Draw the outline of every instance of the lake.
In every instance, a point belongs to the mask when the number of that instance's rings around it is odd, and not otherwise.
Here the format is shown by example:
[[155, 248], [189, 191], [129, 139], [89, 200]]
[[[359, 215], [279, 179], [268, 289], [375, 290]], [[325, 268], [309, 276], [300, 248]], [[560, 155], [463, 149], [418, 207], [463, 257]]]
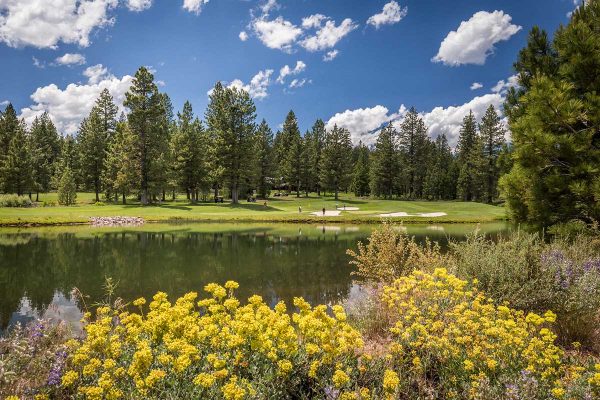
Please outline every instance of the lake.
[[[190, 291], [202, 292], [202, 288], [209, 282], [223, 283], [228, 280], [239, 281], [238, 297], [244, 299], [253, 294], [260, 294], [271, 306], [284, 299], [289, 305], [294, 297], [301, 296], [313, 304], [320, 303], [332, 304], [343, 300], [361, 287], [353, 279], [346, 249], [355, 249], [358, 241], [365, 240], [375, 226], [267, 224], [225, 224], [200, 223], [196, 224], [147, 224], [139, 227], [119, 228], [96, 228], [85, 226], [15, 229], [0, 229], [0, 333], [16, 323], [42, 317], [69, 321], [77, 329], [83, 310], [103, 300], [105, 278], [110, 277], [118, 284], [115, 295], [129, 302], [141, 296], [149, 298], [158, 291], [167, 292], [171, 299]], [[398, 226], [401, 230], [421, 241], [428, 237], [446, 246], [449, 239], [462, 240], [477, 225], [459, 224]], [[506, 223], [491, 223], [478, 226], [483, 233], [497, 236], [511, 229]], [[74, 295], [74, 287], [84, 294], [83, 298]]]

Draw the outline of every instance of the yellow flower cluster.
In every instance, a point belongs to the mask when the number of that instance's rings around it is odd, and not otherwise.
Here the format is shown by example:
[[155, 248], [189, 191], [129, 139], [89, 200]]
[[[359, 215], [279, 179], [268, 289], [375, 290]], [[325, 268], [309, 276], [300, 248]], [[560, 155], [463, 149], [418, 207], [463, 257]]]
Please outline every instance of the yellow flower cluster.
[[[85, 325], [86, 337], [70, 358], [71, 369], [62, 376], [62, 387], [79, 397], [89, 399], [113, 399], [148, 396], [167, 391], [175, 384], [179, 394], [196, 398], [242, 399], [250, 397], [269, 398], [268, 390], [285, 388], [285, 382], [298, 374], [309, 375], [320, 386], [348, 386], [353, 369], [347, 365], [357, 362], [356, 351], [363, 346], [361, 335], [346, 322], [346, 315], [341, 307], [333, 307], [333, 315], [329, 315], [326, 306], [312, 307], [300, 297], [293, 301], [300, 311], [290, 316], [283, 301], [271, 309], [259, 295], [250, 297], [246, 305], [241, 305], [232, 292], [239, 286], [230, 280], [225, 285], [209, 284], [204, 289], [211, 296], [198, 300], [198, 293], [189, 293], [171, 303], [165, 293], [160, 292], [155, 295], [144, 316], [145, 299], [137, 299], [134, 304], [141, 312], [121, 312], [102, 307], [97, 310], [97, 318]], [[182, 390], [181, 382], [188, 383]]]
[[450, 274], [444, 269], [437, 269], [432, 274], [416, 271], [409, 275], [398, 279], [384, 289], [383, 300], [397, 318], [395, 324], [391, 330], [394, 337], [394, 343], [391, 348], [393, 362], [398, 371], [408, 371], [414, 383], [416, 377], [425, 376], [434, 369], [447, 396], [459, 392], [466, 396], [474, 396], [478, 391], [479, 384], [484, 381], [494, 382], [500, 376], [516, 377], [523, 371], [530, 373], [539, 381], [551, 384], [560, 376], [563, 351], [554, 344], [556, 337], [547, 327], [557, 318], [549, 311], [543, 316], [516, 311], [503, 305], [497, 306], [474, 288], [470, 288], [467, 282]]

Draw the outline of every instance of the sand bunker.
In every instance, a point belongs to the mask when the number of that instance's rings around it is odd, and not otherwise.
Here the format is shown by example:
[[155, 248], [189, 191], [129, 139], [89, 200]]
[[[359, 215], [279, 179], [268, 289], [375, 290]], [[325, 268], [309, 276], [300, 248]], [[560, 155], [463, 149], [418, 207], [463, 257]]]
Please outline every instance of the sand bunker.
[[358, 211], [359, 209], [359, 207], [351, 207], [348, 206], [344, 207], [338, 207], [337, 210], [344, 211]]
[[426, 217], [424, 218], [431, 217], [437, 217], [446, 216], [447, 214], [443, 212], [423, 213], [413, 214], [409, 214], [405, 212], [394, 212], [396, 213], [391, 213], [379, 214], [380, 217]]
[[310, 213], [311, 215], [320, 216], [330, 217], [339, 216], [341, 213], [341, 211], [337, 210], [326, 210], [324, 215], [322, 211], [318, 211]]

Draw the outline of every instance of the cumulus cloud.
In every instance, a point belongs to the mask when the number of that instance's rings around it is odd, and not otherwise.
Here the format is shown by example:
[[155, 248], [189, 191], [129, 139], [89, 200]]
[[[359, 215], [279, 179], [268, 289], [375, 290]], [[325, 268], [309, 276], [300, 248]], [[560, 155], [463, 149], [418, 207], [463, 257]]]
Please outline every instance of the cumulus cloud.
[[58, 65], [82, 65], [86, 63], [86, 59], [85, 58], [82, 54], [74, 53], [67, 53], [62, 56], [55, 59], [55, 63]]
[[327, 19], [324, 25], [321, 25], [322, 21], [320, 21], [319, 27], [315, 34], [300, 41], [300, 45], [309, 51], [313, 52], [332, 48], [343, 38], [359, 26], [349, 18], [345, 18], [338, 26], [332, 19]]
[[327, 62], [331, 61], [336, 58], [339, 53], [340, 52], [336, 49], [329, 51], [323, 56], [323, 61]]
[[[253, 77], [247, 85], [241, 79], [236, 79], [230, 82], [226, 87], [235, 88], [248, 92], [251, 97], [255, 99], [260, 100], [268, 96], [268, 87], [271, 82], [270, 78], [274, 71], [275, 70], [269, 69], [259, 71], [259, 72]], [[209, 96], [212, 90], [212, 89], [208, 92]]]
[[310, 16], [309, 16], [302, 19], [302, 27], [306, 29], [320, 28], [322, 24], [323, 21], [328, 19], [325, 15], [319, 14], [315, 14]]
[[285, 78], [289, 75], [297, 75], [304, 71], [306, 68], [306, 64], [302, 61], [297, 61], [296, 65], [293, 69], [288, 66], [290, 65], [286, 65], [280, 69], [280, 72], [278, 77], [277, 80], [278, 83], [283, 84], [285, 80]]
[[[446, 135], [450, 144], [453, 148], [457, 143], [463, 118], [471, 111], [475, 114], [476, 119], [480, 120], [489, 106], [493, 105], [500, 113], [504, 98], [500, 93], [489, 93], [481, 96], [477, 96], [462, 105], [445, 107], [439, 106], [428, 112], [419, 113], [428, 127], [428, 132], [431, 138], [435, 138], [442, 134]], [[406, 107], [402, 104], [396, 113], [389, 113], [388, 109], [380, 104], [370, 108], [361, 108], [354, 110], [347, 110], [330, 118], [326, 125], [329, 130], [336, 124], [349, 130], [355, 145], [359, 140], [368, 145], [374, 144], [381, 128], [390, 121], [398, 130], [407, 111]]]
[[483, 85], [482, 84], [478, 82], [474, 82], [470, 87], [470, 90], [477, 90], [483, 87]]
[[198, 15], [201, 13], [202, 9], [203, 6], [209, 2], [209, 0], [184, 0], [183, 3], [183, 8], [188, 11]]
[[402, 105], [397, 113], [389, 114], [389, 109], [381, 105], [377, 105], [371, 108], [361, 108], [353, 110], [348, 109], [341, 113], [337, 113], [328, 120], [326, 124], [326, 129], [331, 129], [336, 125], [339, 127], [346, 128], [350, 133], [353, 143], [356, 144], [360, 141], [368, 145], [375, 143], [378, 134], [383, 125], [396, 119], [405, 114], [406, 108]]
[[112, 25], [115, 20], [108, 13], [118, 5], [118, 0], [12, 0], [0, 0], [0, 41], [11, 47], [33, 46], [39, 48], [56, 48], [59, 42], [87, 47], [90, 43], [90, 35], [94, 29]]
[[503, 95], [506, 94], [507, 90], [512, 87], [517, 87], [519, 86], [518, 75], [513, 75], [506, 79], [506, 81], [502, 80], [498, 81], [496, 85], [490, 90], [495, 93], [499, 93]]
[[467, 21], [462, 21], [460, 25], [456, 31], [451, 31], [442, 42], [437, 55], [431, 60], [437, 62], [441, 62], [446, 65], [455, 66], [466, 64], [484, 65], [487, 57], [494, 52], [496, 43], [507, 40], [522, 29], [522, 27], [511, 23], [512, 17], [502, 11], [497, 11], [492, 12], [480, 11], [476, 13]]
[[313, 82], [310, 80], [308, 80], [305, 78], [302, 79], [294, 79], [290, 82], [289, 87], [290, 88], [300, 88], [304, 86], [305, 84]]
[[238, 36], [241, 41], [245, 41], [248, 40], [248, 35], [245, 31], [241, 31]]
[[84, 74], [89, 80], [85, 83], [72, 83], [62, 90], [55, 84], [38, 88], [30, 97], [34, 104], [22, 109], [20, 117], [24, 118], [27, 123], [31, 124], [35, 117], [47, 112], [60, 132], [68, 134], [75, 134], [82, 119], [88, 115], [97, 98], [104, 89], [108, 89], [120, 110], [124, 112], [123, 105], [125, 94], [133, 82], [133, 77], [128, 75], [119, 78], [109, 73], [107, 69], [100, 64], [86, 69]]
[[268, 47], [273, 49], [277, 49], [289, 52], [291, 51], [293, 45], [302, 33], [302, 29], [286, 20], [281, 16], [280, 16], [273, 20], [269, 20], [265, 17], [253, 20], [252, 27], [255, 33], [261, 42]]
[[132, 11], [139, 12], [147, 9], [151, 7], [152, 5], [152, 0], [127, 0], [126, 4], [128, 9]]
[[389, 25], [394, 24], [399, 22], [407, 15], [408, 9], [407, 7], [402, 8], [396, 1], [393, 0], [388, 3], [384, 5], [382, 12], [372, 16], [367, 20], [367, 24], [371, 25], [378, 29], [383, 25]]

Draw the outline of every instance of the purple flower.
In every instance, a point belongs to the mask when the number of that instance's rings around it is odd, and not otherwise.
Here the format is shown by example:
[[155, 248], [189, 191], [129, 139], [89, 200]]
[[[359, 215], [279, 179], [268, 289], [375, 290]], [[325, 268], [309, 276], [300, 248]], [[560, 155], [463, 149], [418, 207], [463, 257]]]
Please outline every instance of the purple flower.
[[63, 370], [67, 356], [67, 352], [63, 350], [59, 350], [54, 357], [56, 357], [48, 376], [47, 383], [50, 386], [56, 386], [60, 385], [61, 381], [62, 375]]
[[600, 272], [600, 258], [590, 260], [586, 261], [583, 265], [583, 269], [585, 272], [589, 272], [593, 271]]

